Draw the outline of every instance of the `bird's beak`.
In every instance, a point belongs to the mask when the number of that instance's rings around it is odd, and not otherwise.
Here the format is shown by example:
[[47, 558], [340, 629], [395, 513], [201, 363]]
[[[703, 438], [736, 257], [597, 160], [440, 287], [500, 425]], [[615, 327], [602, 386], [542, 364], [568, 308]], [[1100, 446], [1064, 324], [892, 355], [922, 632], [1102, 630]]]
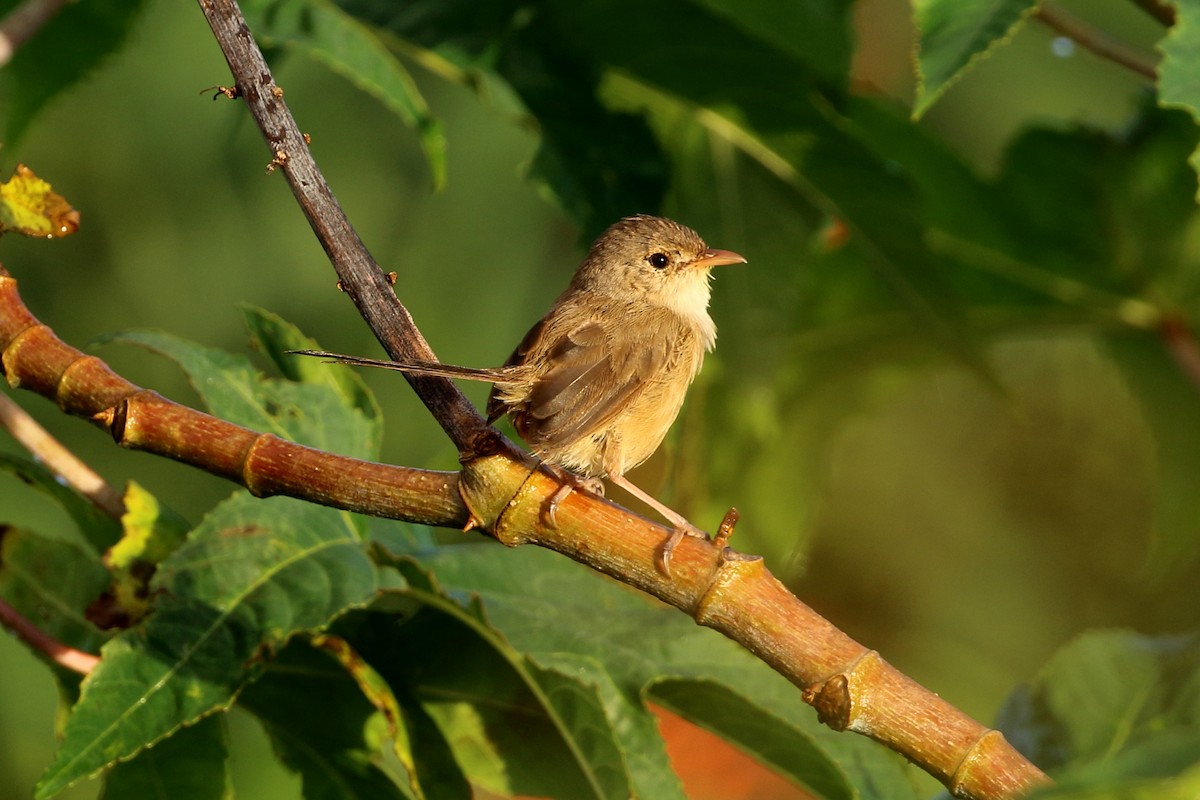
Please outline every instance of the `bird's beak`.
[[740, 255], [731, 251], [719, 249], [706, 249], [701, 256], [690, 264], [694, 267], [707, 268], [723, 265], [746, 263], [747, 259]]

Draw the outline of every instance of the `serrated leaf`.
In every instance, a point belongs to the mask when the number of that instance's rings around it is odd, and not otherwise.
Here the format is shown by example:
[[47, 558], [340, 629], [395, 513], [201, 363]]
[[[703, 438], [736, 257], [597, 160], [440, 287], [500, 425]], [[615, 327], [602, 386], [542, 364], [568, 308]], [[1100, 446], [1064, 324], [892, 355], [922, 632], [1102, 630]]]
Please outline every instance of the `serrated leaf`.
[[371, 29], [361, 24], [335, 4], [326, 0], [256, 0], [242, 4], [251, 28], [265, 43], [298, 51], [329, 67], [375, 98], [417, 132], [431, 170], [435, 189], [445, 184], [445, 139], [439, 122], [433, 117], [423, 96], [408, 71]]
[[[12, 60], [0, 74], [5, 75], [8, 103], [5, 143], [11, 147], [21, 138], [36, 115], [56, 95], [83, 78], [119, 49], [139, 19], [145, 4], [139, 0], [89, 0], [85, 2], [68, 4], [29, 41], [16, 52]], [[6, 10], [15, 6], [16, 2], [6, 2]]]
[[313, 384], [268, 378], [259, 373], [245, 357], [201, 346], [163, 332], [145, 331], [128, 331], [102, 337], [96, 341], [101, 344], [116, 342], [136, 344], [168, 357], [178, 363], [213, 415], [260, 432], [266, 432], [319, 449], [365, 459], [373, 459], [377, 454], [380, 443], [379, 419], [368, 419], [359, 409], [350, 407], [344, 395], [327, 382]]
[[[1181, 108], [1189, 112], [1195, 121], [1200, 122], [1200, 79], [1195, 66], [1200, 62], [1200, 4], [1186, 0], [1178, 0], [1174, 5], [1176, 22], [1157, 46], [1163, 56], [1158, 68], [1158, 101], [1163, 106]], [[1200, 173], [1200, 146], [1192, 152], [1189, 161], [1195, 173]], [[1200, 187], [1196, 195], [1200, 199]]]
[[368, 701], [360, 684], [329, 654], [300, 641], [289, 644], [265, 669], [262, 676], [244, 690], [238, 703], [253, 713], [263, 726], [283, 763], [303, 777], [305, 798], [356, 800], [417, 797], [397, 784], [380, 765], [381, 748], [395, 737], [387, 730], [399, 720], [387, 721], [387, 715], [400, 713], [385, 686], [374, 691], [374, 696], [391, 711], [381, 712], [381, 706]]
[[62, 643], [82, 651], [95, 653], [108, 637], [88, 620], [85, 613], [88, 607], [108, 586], [109, 577], [96, 555], [68, 542], [44, 537], [30, 531], [9, 527], [0, 527], [0, 597], [40, 630]]
[[0, 184], [0, 234], [10, 232], [18, 233], [26, 236], [44, 238], [57, 238], [70, 235], [76, 232], [79, 226], [79, 214], [65, 198], [53, 191], [49, 183], [39, 178], [25, 165], [19, 164], [9, 180]]
[[163, 594], [155, 610], [140, 627], [122, 633], [103, 648], [101, 662], [84, 682], [81, 697], [68, 722], [60, 750], [38, 787], [38, 798], [47, 797], [82, 778], [132, 756], [181, 727], [229, 705], [243, 685], [257, 670], [257, 664], [299, 631], [317, 631], [346, 610], [367, 601], [377, 589], [376, 573], [348, 514], [286, 498], [255, 499], [240, 492], [216, 508], [194, 531], [188, 543], [160, 565], [152, 586]]
[[229, 760], [227, 723], [224, 715], [214, 715], [182, 729], [131, 761], [118, 764], [105, 777], [101, 800], [127, 800], [132, 797], [144, 800], [232, 800], [233, 793], [228, 770]]
[[119, 540], [121, 533], [120, 523], [99, 509], [94, 504], [64, 483], [42, 465], [21, 457], [0, 452], [0, 471], [13, 475], [31, 487], [44, 493], [60, 506], [76, 525], [79, 532], [98, 554], [102, 552]]
[[288, 350], [319, 349], [316, 340], [303, 334], [296, 326], [277, 315], [264, 309], [244, 304], [242, 310], [245, 321], [255, 340], [283, 376], [292, 381], [328, 385], [340, 395], [347, 406], [359, 410], [367, 420], [381, 426], [382, 410], [359, 372], [354, 370], [334, 369], [318, 360], [289, 354]]
[[995, 48], [1009, 41], [1037, 7], [1037, 0], [913, 0], [914, 16], [919, 38], [916, 62], [918, 82], [917, 95], [913, 116], [918, 119], [978, 60], [985, 57]]

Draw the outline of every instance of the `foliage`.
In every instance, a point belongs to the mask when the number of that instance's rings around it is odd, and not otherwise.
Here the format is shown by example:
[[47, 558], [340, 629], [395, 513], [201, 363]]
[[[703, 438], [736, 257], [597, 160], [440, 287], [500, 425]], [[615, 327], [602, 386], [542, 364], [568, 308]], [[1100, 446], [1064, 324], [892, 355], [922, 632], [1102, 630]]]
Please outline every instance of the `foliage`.
[[[1143, 432], [1145, 464], [1084, 450], [1092, 430], [1057, 432], [1118, 477], [1149, 475], [1141, 520], [1153, 537], [1113, 551], [1096, 593], [1119, 594], [1097, 622], [1130, 625], [1152, 604], [1161, 613], [1143, 634], [1106, 629], [1077, 636], [1005, 704], [999, 726], [1038, 763], [1062, 779], [1045, 797], [1192, 797], [1200, 780], [1199, 668], [1187, 588], [1200, 570], [1197, 313], [1196, 180], [1195, 3], [1181, 2], [1162, 42], [1161, 87], [1119, 131], [1076, 125], [1020, 130], [991, 175], [977, 169], [911, 112], [931, 117], [1034, 22], [1031, 2], [913, 2], [921, 80], [912, 112], [855, 85], [851, 2], [508, 0], [481, 5], [460, 0], [246, 0], [251, 27], [279, 60], [304, 56], [338, 71], [414, 131], [435, 186], [453, 186], [454, 137], [438, 120], [429, 77], [470, 89], [487, 105], [539, 134], [528, 174], [588, 236], [628, 212], [662, 210], [758, 244], [764, 277], [749, 277], [764, 312], [733, 323], [684, 420], [677, 493], [696, 514], [714, 515], [736, 497], [747, 519], [792, 538], [754, 540], [778, 565], [820, 516], [849, 424], [904, 392], [930, 364], [948, 365], [991, 398], [1017, 398], [1012, 343], [1081, 337], [1104, 364]], [[305, 797], [469, 797], [474, 785], [502, 795], [683, 798], [649, 702], [705, 727], [818, 798], [911, 797], [923, 792], [907, 767], [878, 745], [820, 727], [793, 687], [724, 639], [548, 553], [442, 541], [429, 532], [278, 498], [263, 501], [237, 491], [189, 526], [169, 509], [179, 499], [130, 488], [138, 509], [119, 530], [33, 462], [5, 456], [0, 467], [61, 504], [78, 536], [5, 528], [0, 555], [0, 596], [66, 644], [104, 656], [82, 685], [60, 678], [67, 715], [60, 750], [36, 790], [41, 798], [102, 772], [105, 797], [137, 796], [165, 774], [172, 797], [226, 797], [230, 783], [229, 708], [240, 707], [261, 725], [281, 763], [301, 776]], [[382, 434], [380, 407], [359, 379], [280, 355], [312, 341], [277, 316], [247, 308], [251, 337], [282, 377], [266, 377], [247, 359], [156, 332], [124, 332], [105, 341], [137, 344], [176, 361], [211, 412], [237, 423], [339, 453], [377, 458]], [[71, 6], [6, 68], [8, 143], [22, 134], [43, 106], [128, 41], [145, 4], [85, 0]], [[101, 631], [87, 610], [103, 594], [140, 622], [122, 631]], [[1054, 570], [1056, 553], [1040, 551], [1008, 579]], [[902, 442], [894, 471], [911, 471], [927, 441]], [[844, 594], [865, 593], [874, 566], [857, 560]], [[1061, 540], [1062, 562], [1092, 557], [1093, 542]], [[904, 612], [880, 603], [869, 614], [904, 629]], [[821, 569], [812, 569], [797, 591], [821, 597]], [[149, 587], [136, 583], [140, 562], [154, 565]], [[1016, 626], [984, 635], [1017, 639], [1030, 632]], [[1008, 533], [1024, 526], [1021, 494]], [[807, 554], [821, 566], [823, 541]], [[937, 509], [953, 522], [953, 500]], [[935, 559], [934, 546], [907, 547]]]

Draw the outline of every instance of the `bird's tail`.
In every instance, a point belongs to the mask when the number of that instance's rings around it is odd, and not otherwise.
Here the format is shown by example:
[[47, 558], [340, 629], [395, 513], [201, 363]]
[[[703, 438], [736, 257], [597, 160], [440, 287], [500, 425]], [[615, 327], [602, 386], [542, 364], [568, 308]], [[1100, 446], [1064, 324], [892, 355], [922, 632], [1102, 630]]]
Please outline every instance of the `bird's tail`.
[[412, 374], [426, 375], [494, 383], [504, 379], [506, 373], [504, 369], [472, 368], [434, 362], [423, 362], [419, 361], [403, 362], [375, 359], [316, 350], [289, 350], [288, 353], [321, 358], [331, 362], [360, 366], [387, 369]]

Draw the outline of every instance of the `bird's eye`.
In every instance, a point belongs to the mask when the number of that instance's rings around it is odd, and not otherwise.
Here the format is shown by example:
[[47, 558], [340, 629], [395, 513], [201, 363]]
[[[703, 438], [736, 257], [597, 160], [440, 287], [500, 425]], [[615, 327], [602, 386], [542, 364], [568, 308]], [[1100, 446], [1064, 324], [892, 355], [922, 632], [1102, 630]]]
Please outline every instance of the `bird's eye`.
[[656, 252], [647, 257], [648, 262], [656, 269], [664, 269], [669, 263], [669, 259], [667, 255], [661, 252]]

